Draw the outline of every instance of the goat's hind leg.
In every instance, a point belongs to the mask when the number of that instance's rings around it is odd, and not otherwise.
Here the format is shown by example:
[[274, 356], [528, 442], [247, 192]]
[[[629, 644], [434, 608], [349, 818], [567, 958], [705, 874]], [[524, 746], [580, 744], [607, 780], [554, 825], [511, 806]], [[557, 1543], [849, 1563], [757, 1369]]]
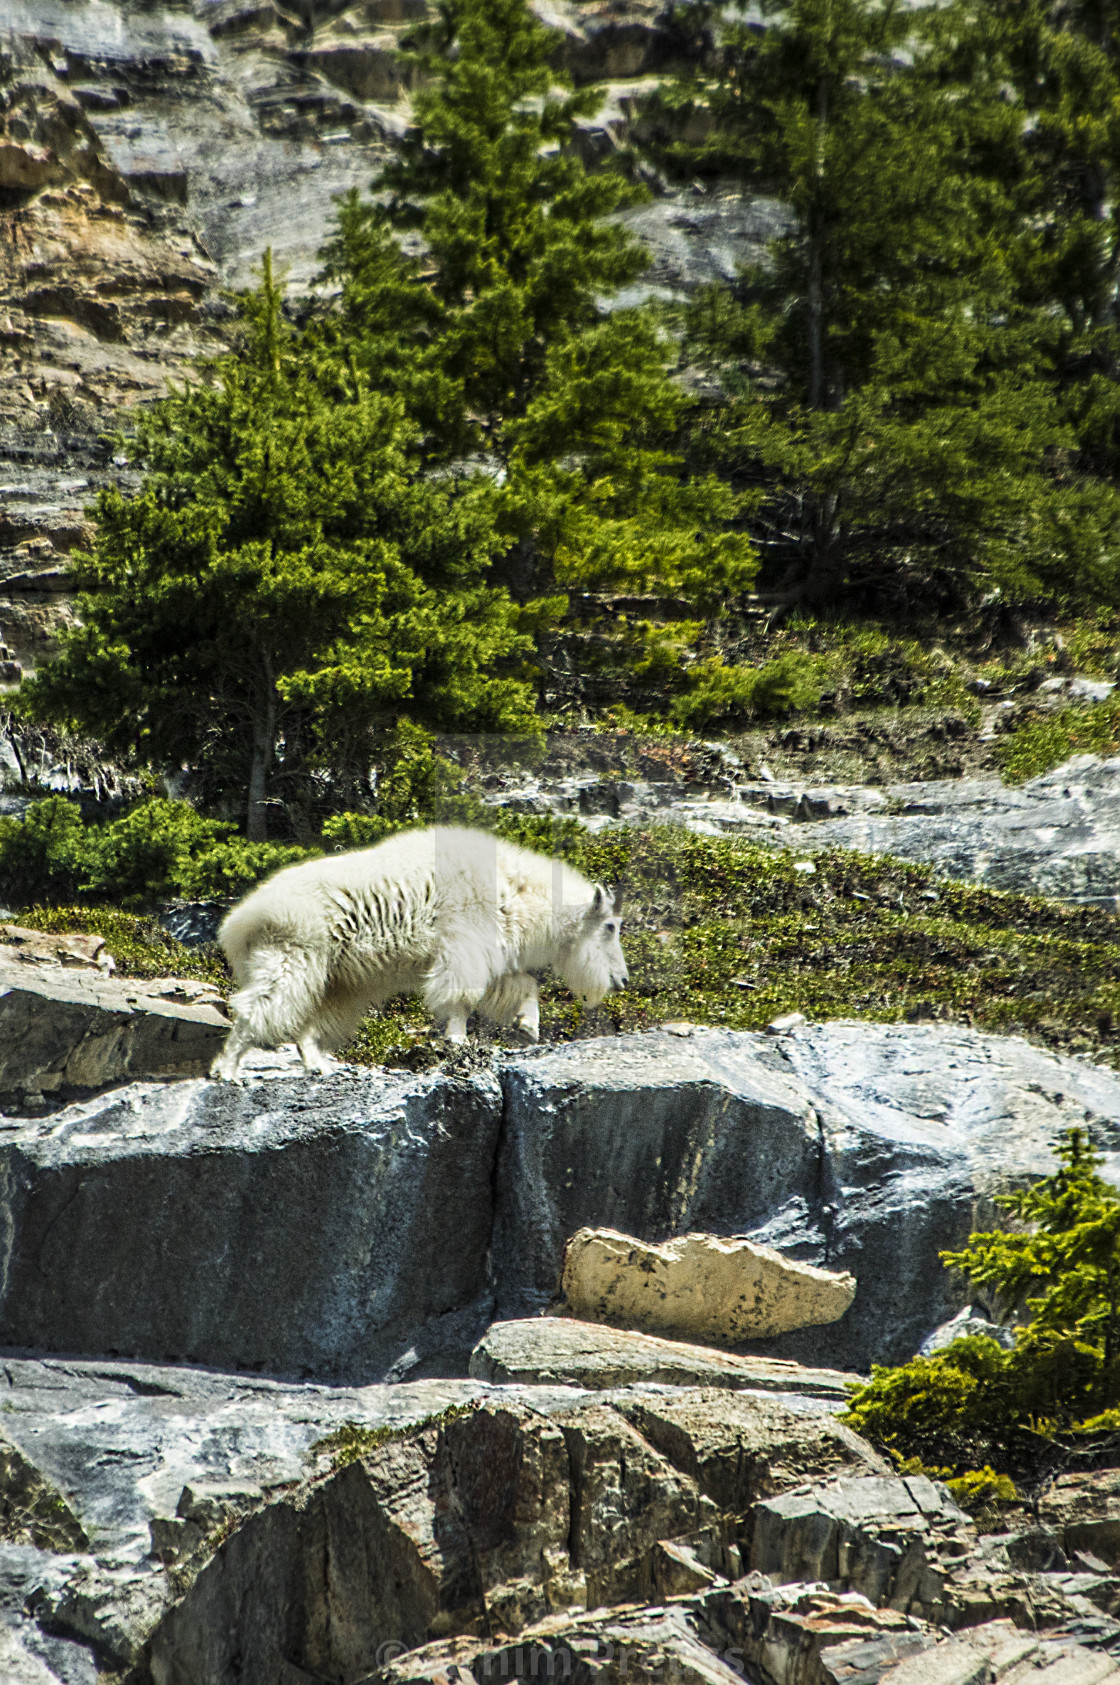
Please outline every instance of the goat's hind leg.
[[335, 1068], [338, 1062], [330, 1057], [331, 1053], [351, 1041], [372, 1005], [368, 991], [356, 992], [335, 984], [330, 990], [310, 1023], [303, 1028], [296, 1042], [305, 1067], [310, 1072], [323, 1075]]
[[215, 1057], [210, 1068], [210, 1076], [215, 1079], [234, 1082], [239, 1081], [239, 1070], [242, 1060], [253, 1044], [252, 1033], [244, 1020], [235, 1017], [230, 1032], [220, 1053]]
[[252, 1047], [273, 1047], [300, 1037], [308, 1026], [316, 1021], [323, 993], [323, 965], [320, 957], [307, 949], [264, 947], [251, 954], [244, 969], [244, 983], [229, 1000], [234, 1025], [224, 1049], [212, 1066], [213, 1076], [235, 1081], [242, 1058]]

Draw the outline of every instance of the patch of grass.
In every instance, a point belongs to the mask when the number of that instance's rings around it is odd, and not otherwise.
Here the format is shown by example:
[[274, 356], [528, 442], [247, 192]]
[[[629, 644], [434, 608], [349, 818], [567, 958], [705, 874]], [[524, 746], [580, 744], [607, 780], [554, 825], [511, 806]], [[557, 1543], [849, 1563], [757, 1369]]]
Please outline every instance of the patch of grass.
[[[647, 1028], [672, 1019], [757, 1030], [779, 1015], [799, 1010], [814, 1019], [949, 1020], [1006, 1033], [1022, 1033], [1061, 1050], [1120, 1052], [1120, 919], [1111, 914], [937, 879], [923, 866], [838, 850], [813, 856], [813, 872], [800, 870], [797, 852], [768, 849], [742, 839], [699, 836], [669, 826], [588, 834], [575, 823], [507, 816], [502, 829], [524, 845], [563, 855], [591, 878], [624, 887], [623, 936], [631, 983], [592, 1012], [582, 1007], [550, 976], [541, 987], [541, 1040], [561, 1041]], [[415, 1044], [426, 1019], [417, 1001], [395, 1001], [367, 1024], [346, 1057], [373, 1064]]]
[[1103, 702], [1085, 707], [1069, 707], [1050, 714], [1027, 719], [995, 746], [995, 750], [1004, 779], [1010, 784], [1022, 783], [1049, 770], [1075, 754], [1088, 753], [1109, 757], [1120, 753], [1120, 699], [1111, 697]]
[[231, 980], [221, 952], [213, 943], [200, 948], [189, 948], [171, 937], [153, 918], [126, 913], [113, 907], [57, 906], [36, 906], [19, 910], [8, 920], [25, 928], [54, 933], [91, 932], [102, 936], [117, 964], [117, 974], [126, 977], [167, 977], [193, 978], [210, 983], [224, 992]]

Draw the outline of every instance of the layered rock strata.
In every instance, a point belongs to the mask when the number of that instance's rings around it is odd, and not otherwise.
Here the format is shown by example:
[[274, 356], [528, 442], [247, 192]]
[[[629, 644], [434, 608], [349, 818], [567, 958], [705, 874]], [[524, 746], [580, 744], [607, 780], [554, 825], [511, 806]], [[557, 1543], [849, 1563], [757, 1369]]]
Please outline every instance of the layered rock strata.
[[1042, 1548], [1039, 1528], [982, 1536], [935, 1481], [890, 1476], [870, 1448], [819, 1408], [755, 1393], [645, 1385], [590, 1393], [564, 1386], [493, 1386], [467, 1381], [347, 1389], [289, 1386], [183, 1368], [22, 1358], [9, 1352], [0, 1368], [0, 1395], [10, 1450], [0, 1462], [3, 1497], [20, 1489], [53, 1521], [31, 1542], [0, 1504], [0, 1656], [14, 1685], [91, 1685], [108, 1672], [137, 1685], [345, 1685], [512, 1679], [685, 1679], [697, 1685], [982, 1685], [1031, 1677], [1076, 1685], [1119, 1678], [1116, 1551], [1090, 1571]]

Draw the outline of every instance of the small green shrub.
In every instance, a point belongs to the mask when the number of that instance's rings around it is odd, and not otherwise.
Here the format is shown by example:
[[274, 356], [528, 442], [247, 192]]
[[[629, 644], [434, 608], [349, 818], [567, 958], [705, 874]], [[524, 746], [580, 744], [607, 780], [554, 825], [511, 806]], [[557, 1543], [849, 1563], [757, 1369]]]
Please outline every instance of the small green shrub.
[[370, 1427], [349, 1419], [330, 1433], [315, 1441], [310, 1448], [310, 1456], [329, 1455], [332, 1471], [336, 1471], [371, 1454], [382, 1445], [413, 1436], [435, 1427], [441, 1427], [459, 1417], [471, 1414], [478, 1407], [471, 1402], [449, 1406], [415, 1423], [397, 1426], [386, 1424]]
[[736, 715], [778, 717], [795, 712], [809, 712], [819, 704], [822, 688], [815, 662], [802, 651], [791, 650], [758, 668], [729, 667], [717, 656], [696, 664], [690, 675], [690, 688], [672, 704], [673, 719], [688, 728], [703, 728], [715, 721]]
[[152, 797], [111, 822], [85, 822], [75, 804], [60, 795], [32, 803], [22, 819], [0, 818], [0, 897], [20, 906], [35, 901], [59, 902], [106, 901], [134, 910], [166, 898], [221, 899], [237, 895], [275, 869], [309, 856], [307, 850], [278, 844], [249, 843], [234, 834], [235, 826], [205, 818], [186, 802]]
[[982, 1469], [971, 1470], [958, 1477], [947, 1479], [946, 1485], [959, 1506], [971, 1515], [987, 1517], [1019, 1501], [1019, 1495], [1013, 1481], [1005, 1474], [999, 1473], [986, 1464]]
[[386, 818], [382, 815], [353, 812], [347, 812], [327, 818], [322, 827], [322, 837], [328, 852], [333, 853], [372, 847], [396, 831], [404, 828], [402, 824]]
[[1030, 1315], [1015, 1328], [1015, 1346], [1009, 1351], [987, 1337], [962, 1337], [937, 1354], [893, 1368], [874, 1368], [871, 1381], [852, 1395], [847, 1414], [849, 1424], [899, 1456], [973, 1469], [983, 1456], [1015, 1464], [1029, 1440], [1061, 1433], [1111, 1428], [1110, 1415], [1120, 1407], [1120, 1195], [1098, 1175], [1099, 1160], [1081, 1129], [1072, 1128], [1057, 1147], [1058, 1172], [999, 1200], [1017, 1227], [973, 1234], [965, 1250], [941, 1254], [944, 1264], [995, 1290], [1003, 1303]]

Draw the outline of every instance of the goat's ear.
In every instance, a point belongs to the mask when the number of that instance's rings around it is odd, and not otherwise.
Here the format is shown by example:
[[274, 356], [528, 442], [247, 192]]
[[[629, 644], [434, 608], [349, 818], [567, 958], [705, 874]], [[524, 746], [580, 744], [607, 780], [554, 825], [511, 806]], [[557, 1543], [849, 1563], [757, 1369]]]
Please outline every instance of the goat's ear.
[[596, 921], [602, 916], [604, 904], [604, 894], [601, 886], [596, 886], [594, 897], [587, 910], [586, 918], [590, 922]]
[[623, 892], [621, 887], [617, 887], [615, 891], [613, 905], [613, 912], [616, 917], [621, 913], [623, 902]]

